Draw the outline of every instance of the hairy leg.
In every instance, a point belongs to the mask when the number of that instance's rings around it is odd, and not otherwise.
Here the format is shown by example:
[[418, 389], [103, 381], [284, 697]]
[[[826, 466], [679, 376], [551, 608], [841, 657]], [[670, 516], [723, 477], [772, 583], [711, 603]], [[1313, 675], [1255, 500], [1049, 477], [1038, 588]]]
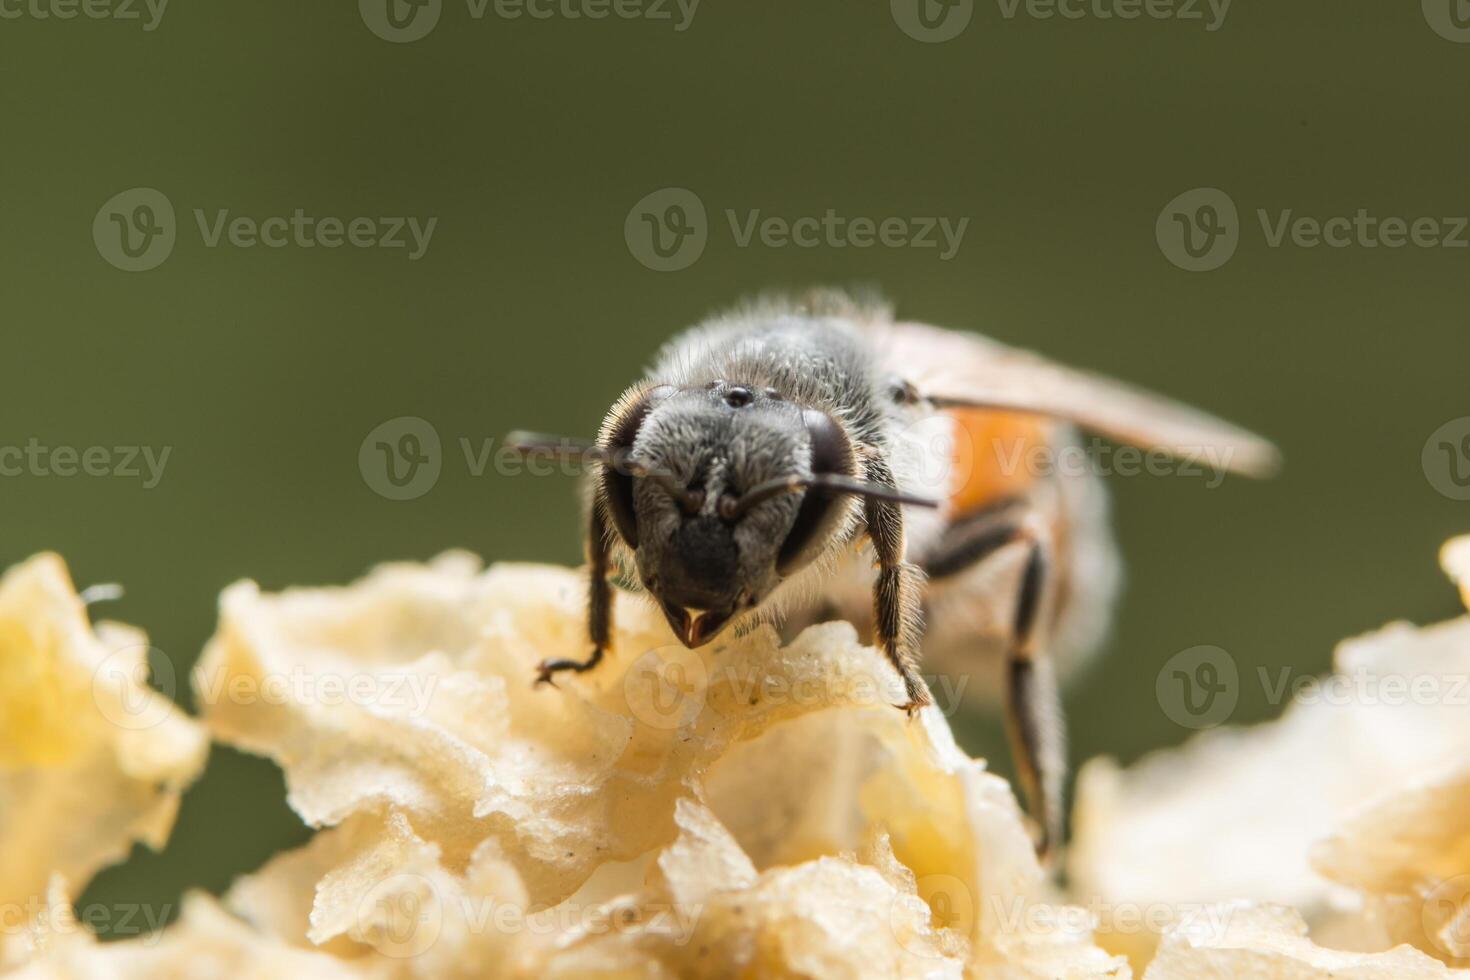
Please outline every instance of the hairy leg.
[[539, 666], [536, 683], [554, 683], [555, 674], [565, 671], [582, 672], [592, 669], [602, 660], [610, 639], [612, 608], [612, 593], [609, 580], [610, 560], [607, 537], [608, 530], [601, 500], [594, 502], [589, 519], [586, 544], [589, 569], [588, 629], [593, 650], [586, 661], [564, 659], [543, 661]]

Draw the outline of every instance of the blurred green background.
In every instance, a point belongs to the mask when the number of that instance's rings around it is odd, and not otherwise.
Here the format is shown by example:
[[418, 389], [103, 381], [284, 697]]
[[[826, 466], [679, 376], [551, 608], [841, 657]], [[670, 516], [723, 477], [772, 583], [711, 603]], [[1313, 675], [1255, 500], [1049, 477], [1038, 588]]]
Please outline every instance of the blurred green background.
[[[1235, 4], [1217, 31], [1197, 19], [1041, 19], [980, 1], [966, 30], [943, 44], [908, 37], [885, 2], [703, 2], [685, 31], [670, 20], [472, 17], [463, 0], [446, 0], [435, 30], [412, 44], [375, 37], [352, 2], [247, 4], [172, 4], [152, 32], [135, 20], [0, 19], [0, 267], [7, 369], [0, 400], [3, 445], [173, 447], [163, 480], [24, 475], [0, 479], [6, 565], [45, 548], [64, 554], [79, 584], [120, 581], [129, 591], [102, 614], [146, 627], [182, 679], [213, 629], [218, 591], [244, 576], [270, 587], [349, 581], [378, 561], [468, 547], [490, 559], [579, 560], [573, 481], [471, 475], [460, 448], [520, 426], [587, 434], [664, 337], [710, 311], [763, 288], [858, 282], [878, 284], [907, 316], [980, 331], [1192, 401], [1274, 437], [1286, 452], [1287, 470], [1273, 482], [1130, 478], [1111, 482], [1131, 579], [1107, 658], [1069, 693], [1074, 762], [1105, 752], [1129, 759], [1187, 736], [1157, 705], [1154, 678], [1170, 655], [1201, 643], [1230, 650], [1244, 678], [1235, 722], [1271, 715], [1255, 667], [1324, 670], [1335, 641], [1399, 617], [1431, 622], [1459, 608], [1434, 559], [1441, 541], [1470, 527], [1470, 505], [1435, 490], [1420, 451], [1439, 426], [1466, 414], [1468, 249], [1269, 246], [1254, 214], [1444, 216], [1470, 215], [1465, 97], [1470, 47], [1436, 35], [1418, 4]], [[170, 903], [188, 886], [217, 890], [308, 833], [284, 805], [274, 765], [216, 748], [207, 776], [187, 795], [171, 845], [101, 874], [86, 900]], [[942, 216], [971, 219], [958, 256], [942, 262], [935, 249], [736, 246], [724, 209], [782, 216]], [[410, 262], [403, 249], [205, 246], [192, 214], [437, 217], [428, 253]], [[624, 217], [643, 196], [666, 186], [692, 189], [710, 210], [709, 246], [690, 268], [660, 274], [638, 263], [624, 239]], [[1194, 274], [1173, 266], [1155, 241], [1155, 220], [1171, 198], [1199, 186], [1224, 189], [1240, 208], [1240, 246], [1223, 268]], [[428, 419], [443, 440], [443, 474], [430, 493], [402, 503], [375, 494], [358, 469], [358, 446], [375, 426], [402, 415]], [[159, 189], [177, 210], [177, 245], [151, 272], [121, 272], [99, 256], [90, 229], [104, 201], [135, 186]], [[965, 744], [1009, 770], [994, 719], [963, 717]]]

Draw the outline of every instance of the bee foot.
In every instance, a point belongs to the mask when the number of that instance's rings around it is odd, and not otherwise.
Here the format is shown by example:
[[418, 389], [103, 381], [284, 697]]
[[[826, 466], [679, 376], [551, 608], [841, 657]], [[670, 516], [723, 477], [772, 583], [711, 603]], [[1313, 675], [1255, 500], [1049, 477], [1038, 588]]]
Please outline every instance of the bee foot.
[[576, 673], [584, 672], [595, 666], [601, 658], [596, 651], [593, 656], [586, 661], [578, 661], [566, 659], [544, 660], [538, 666], [536, 679], [533, 686], [539, 686], [546, 683], [556, 688], [555, 675], [562, 672], [569, 671]]

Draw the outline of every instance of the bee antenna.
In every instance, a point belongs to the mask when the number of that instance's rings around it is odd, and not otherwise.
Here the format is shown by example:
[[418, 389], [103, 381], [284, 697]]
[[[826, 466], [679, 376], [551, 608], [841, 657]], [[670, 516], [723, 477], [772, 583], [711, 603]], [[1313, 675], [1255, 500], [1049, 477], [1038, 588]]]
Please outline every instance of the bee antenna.
[[837, 474], [822, 473], [807, 477], [783, 477], [758, 484], [737, 499], [727, 499], [721, 502], [721, 516], [729, 520], [737, 519], [762, 502], [784, 494], [800, 492], [809, 489], [818, 489], [839, 494], [847, 494], [925, 507], [939, 507], [940, 500], [906, 493], [896, 488]]
[[524, 455], [548, 454], [561, 459], [597, 462], [610, 467], [617, 472], [648, 480], [663, 490], [688, 513], [696, 513], [703, 504], [704, 496], [702, 492], [688, 489], [670, 474], [656, 470], [632, 459], [630, 449], [610, 450], [585, 440], [519, 431], [515, 431], [506, 436], [506, 444], [514, 451]]
[[574, 437], [558, 436], [517, 430], [508, 434], [505, 440], [507, 447], [521, 455], [548, 455], [561, 459], [603, 461], [607, 454], [592, 442]]

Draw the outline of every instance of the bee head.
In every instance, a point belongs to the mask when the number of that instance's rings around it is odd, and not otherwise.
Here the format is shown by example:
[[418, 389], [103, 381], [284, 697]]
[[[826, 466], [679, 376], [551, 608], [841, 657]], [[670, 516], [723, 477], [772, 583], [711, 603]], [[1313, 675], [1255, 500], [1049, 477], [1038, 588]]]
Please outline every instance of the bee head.
[[740, 615], [759, 606], [784, 579], [817, 556], [843, 521], [842, 492], [812, 485], [819, 476], [850, 478], [854, 466], [852, 447], [839, 424], [822, 411], [804, 409], [783, 399], [778, 391], [718, 380], [705, 386], [679, 388], [663, 386], [637, 393], [615, 409], [603, 433], [603, 445], [625, 464], [604, 467], [605, 500], [614, 526], [634, 552], [639, 579], [660, 605], [676, 635], [690, 648], [706, 644]]

